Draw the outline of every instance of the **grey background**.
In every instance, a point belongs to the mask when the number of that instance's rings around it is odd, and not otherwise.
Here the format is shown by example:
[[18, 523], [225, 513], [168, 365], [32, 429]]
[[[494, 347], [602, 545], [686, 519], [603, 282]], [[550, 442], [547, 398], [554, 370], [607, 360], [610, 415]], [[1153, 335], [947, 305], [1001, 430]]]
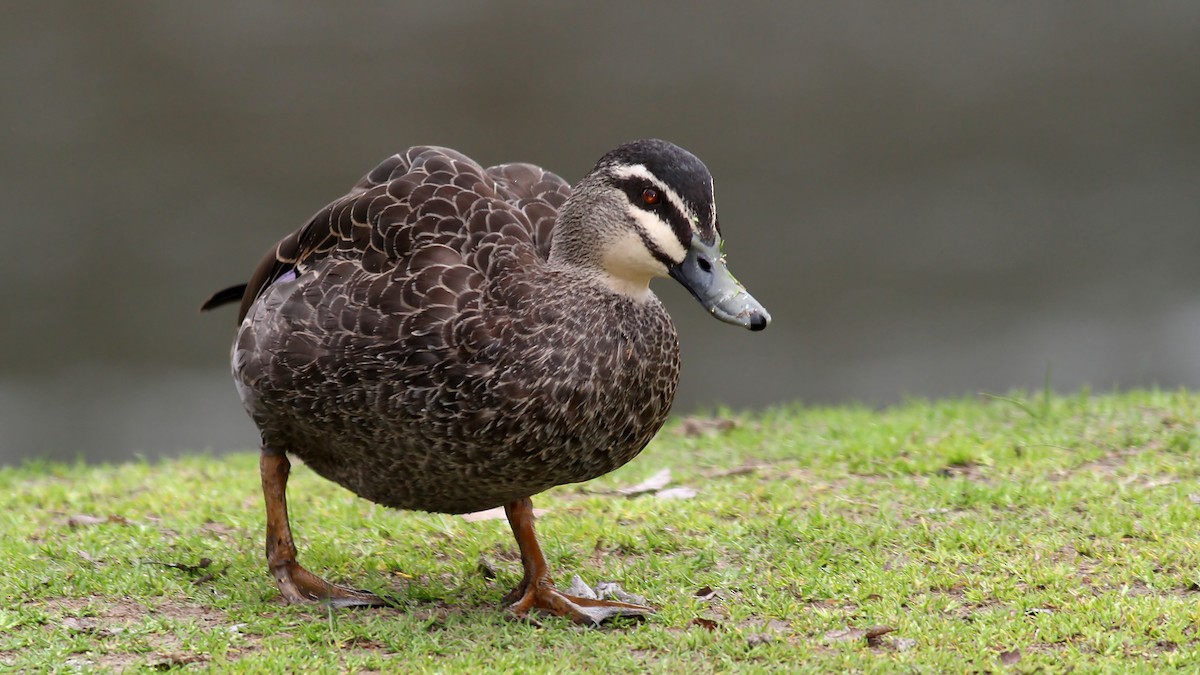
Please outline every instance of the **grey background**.
[[852, 3], [580, 3], [546, 2], [336, 3], [299, 7], [283, 2], [130, 3], [12, 2], [0, 9], [0, 389], [0, 464], [35, 458], [106, 460], [256, 447], [226, 370], [233, 311], [201, 316], [195, 308], [211, 291], [245, 279], [262, 252], [391, 153], [421, 142], [453, 146], [485, 164], [531, 160], [576, 181], [608, 148], [631, 138], [659, 135], [693, 150], [713, 170], [731, 269], [775, 315], [769, 331], [757, 335], [715, 322], [669, 279], [656, 285], [681, 329], [685, 366], [677, 413], [797, 402], [887, 404], [912, 396], [939, 397], [1040, 387], [1048, 367], [1059, 390], [1195, 386], [1200, 377], [1200, 46], [1200, 2], [1069, 2], [945, 3], [875, 1]]

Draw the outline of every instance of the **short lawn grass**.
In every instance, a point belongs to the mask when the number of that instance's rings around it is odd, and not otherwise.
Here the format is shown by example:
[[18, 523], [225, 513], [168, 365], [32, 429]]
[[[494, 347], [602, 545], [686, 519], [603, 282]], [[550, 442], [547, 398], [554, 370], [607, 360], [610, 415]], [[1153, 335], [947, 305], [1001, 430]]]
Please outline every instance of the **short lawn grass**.
[[[591, 483], [561, 487], [534, 498], [543, 546], [562, 586], [577, 572], [586, 582], [615, 581], [660, 609], [650, 621], [586, 629], [549, 617], [537, 625], [507, 619], [497, 603], [521, 575], [516, 548], [505, 521], [387, 510], [369, 503], [297, 466], [288, 490], [302, 564], [327, 578], [393, 596], [398, 607], [367, 611], [283, 605], [264, 564], [262, 507], [255, 453], [106, 466], [32, 464], [0, 471], [0, 670], [35, 671], [182, 669], [253, 672], [394, 672], [1051, 671], [1147, 671], [1200, 665], [1200, 396], [1184, 391], [1056, 397], [1027, 394], [938, 402], [916, 401], [883, 410], [793, 407], [760, 414], [674, 421], [631, 465]], [[626, 496], [611, 492], [638, 482], [669, 468], [675, 490]]]

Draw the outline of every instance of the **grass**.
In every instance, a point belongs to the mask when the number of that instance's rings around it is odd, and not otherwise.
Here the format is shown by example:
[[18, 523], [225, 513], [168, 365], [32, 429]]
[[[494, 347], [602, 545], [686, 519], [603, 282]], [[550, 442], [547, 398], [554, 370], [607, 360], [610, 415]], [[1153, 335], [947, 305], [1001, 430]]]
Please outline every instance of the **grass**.
[[[492, 672], [947, 671], [1151, 671], [1200, 665], [1200, 415], [1200, 394], [1136, 392], [1121, 395], [1053, 397], [1042, 394], [907, 404], [885, 410], [790, 408], [735, 419], [735, 426], [672, 423], [633, 464], [589, 484], [560, 487], [536, 498], [543, 546], [561, 583], [578, 571], [589, 583], [613, 579], [661, 609], [649, 622], [589, 630], [548, 618], [541, 627], [505, 619], [496, 603], [521, 575], [515, 547], [504, 520], [469, 522], [460, 517], [393, 511], [372, 505], [298, 467], [288, 490], [302, 563], [329, 578], [397, 597], [402, 606], [381, 611], [283, 605], [262, 560], [263, 515], [254, 453], [108, 466], [34, 464], [0, 471], [0, 670], [36, 671], [193, 669], [255, 672], [424, 671]], [[597, 493], [639, 482], [662, 468], [672, 468], [674, 483], [697, 490], [691, 499], [631, 498]]]

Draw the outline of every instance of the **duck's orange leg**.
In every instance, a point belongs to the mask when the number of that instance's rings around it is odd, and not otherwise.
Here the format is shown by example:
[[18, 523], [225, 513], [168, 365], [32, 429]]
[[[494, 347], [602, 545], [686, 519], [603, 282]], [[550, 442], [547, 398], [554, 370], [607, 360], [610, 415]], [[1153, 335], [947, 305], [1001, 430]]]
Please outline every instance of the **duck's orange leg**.
[[288, 603], [328, 602], [336, 606], [388, 606], [389, 602], [369, 592], [347, 588], [332, 584], [304, 569], [297, 561], [297, 551], [290, 528], [286, 500], [286, 486], [291, 466], [285, 453], [264, 447], [260, 459], [260, 471], [266, 506], [267, 525], [266, 552], [269, 567], [284, 598]]
[[518, 587], [504, 597], [504, 601], [513, 615], [525, 619], [531, 609], [569, 618], [577, 623], [595, 626], [607, 620], [618, 617], [644, 618], [655, 611], [649, 607], [621, 602], [583, 598], [565, 594], [555, 589], [549, 575], [548, 567], [535, 534], [532, 502], [528, 497], [505, 505], [506, 514], [520, 550], [524, 569], [524, 576]]

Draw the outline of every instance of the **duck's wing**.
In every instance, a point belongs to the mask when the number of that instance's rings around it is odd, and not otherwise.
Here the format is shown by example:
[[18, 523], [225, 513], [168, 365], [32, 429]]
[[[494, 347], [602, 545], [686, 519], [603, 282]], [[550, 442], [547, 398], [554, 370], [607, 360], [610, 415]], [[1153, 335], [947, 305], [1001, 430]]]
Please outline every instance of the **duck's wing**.
[[207, 310], [240, 299], [239, 324], [265, 289], [282, 278], [291, 278], [331, 257], [352, 263], [366, 273], [393, 272], [392, 280], [424, 278], [418, 289], [432, 283], [459, 292], [515, 266], [527, 266], [548, 259], [552, 228], [559, 208], [570, 192], [570, 186], [556, 175], [530, 164], [507, 164], [486, 169], [456, 150], [420, 145], [387, 159], [360, 180], [348, 194], [327, 206], [265, 254], [247, 283], [218, 291], [201, 308]]
[[570, 194], [571, 188], [567, 182], [557, 175], [533, 164], [521, 163], [513, 163], [490, 167], [485, 173], [494, 179], [503, 191], [507, 192], [513, 204], [528, 217], [539, 254], [545, 259], [549, 258], [552, 230], [559, 210]]

